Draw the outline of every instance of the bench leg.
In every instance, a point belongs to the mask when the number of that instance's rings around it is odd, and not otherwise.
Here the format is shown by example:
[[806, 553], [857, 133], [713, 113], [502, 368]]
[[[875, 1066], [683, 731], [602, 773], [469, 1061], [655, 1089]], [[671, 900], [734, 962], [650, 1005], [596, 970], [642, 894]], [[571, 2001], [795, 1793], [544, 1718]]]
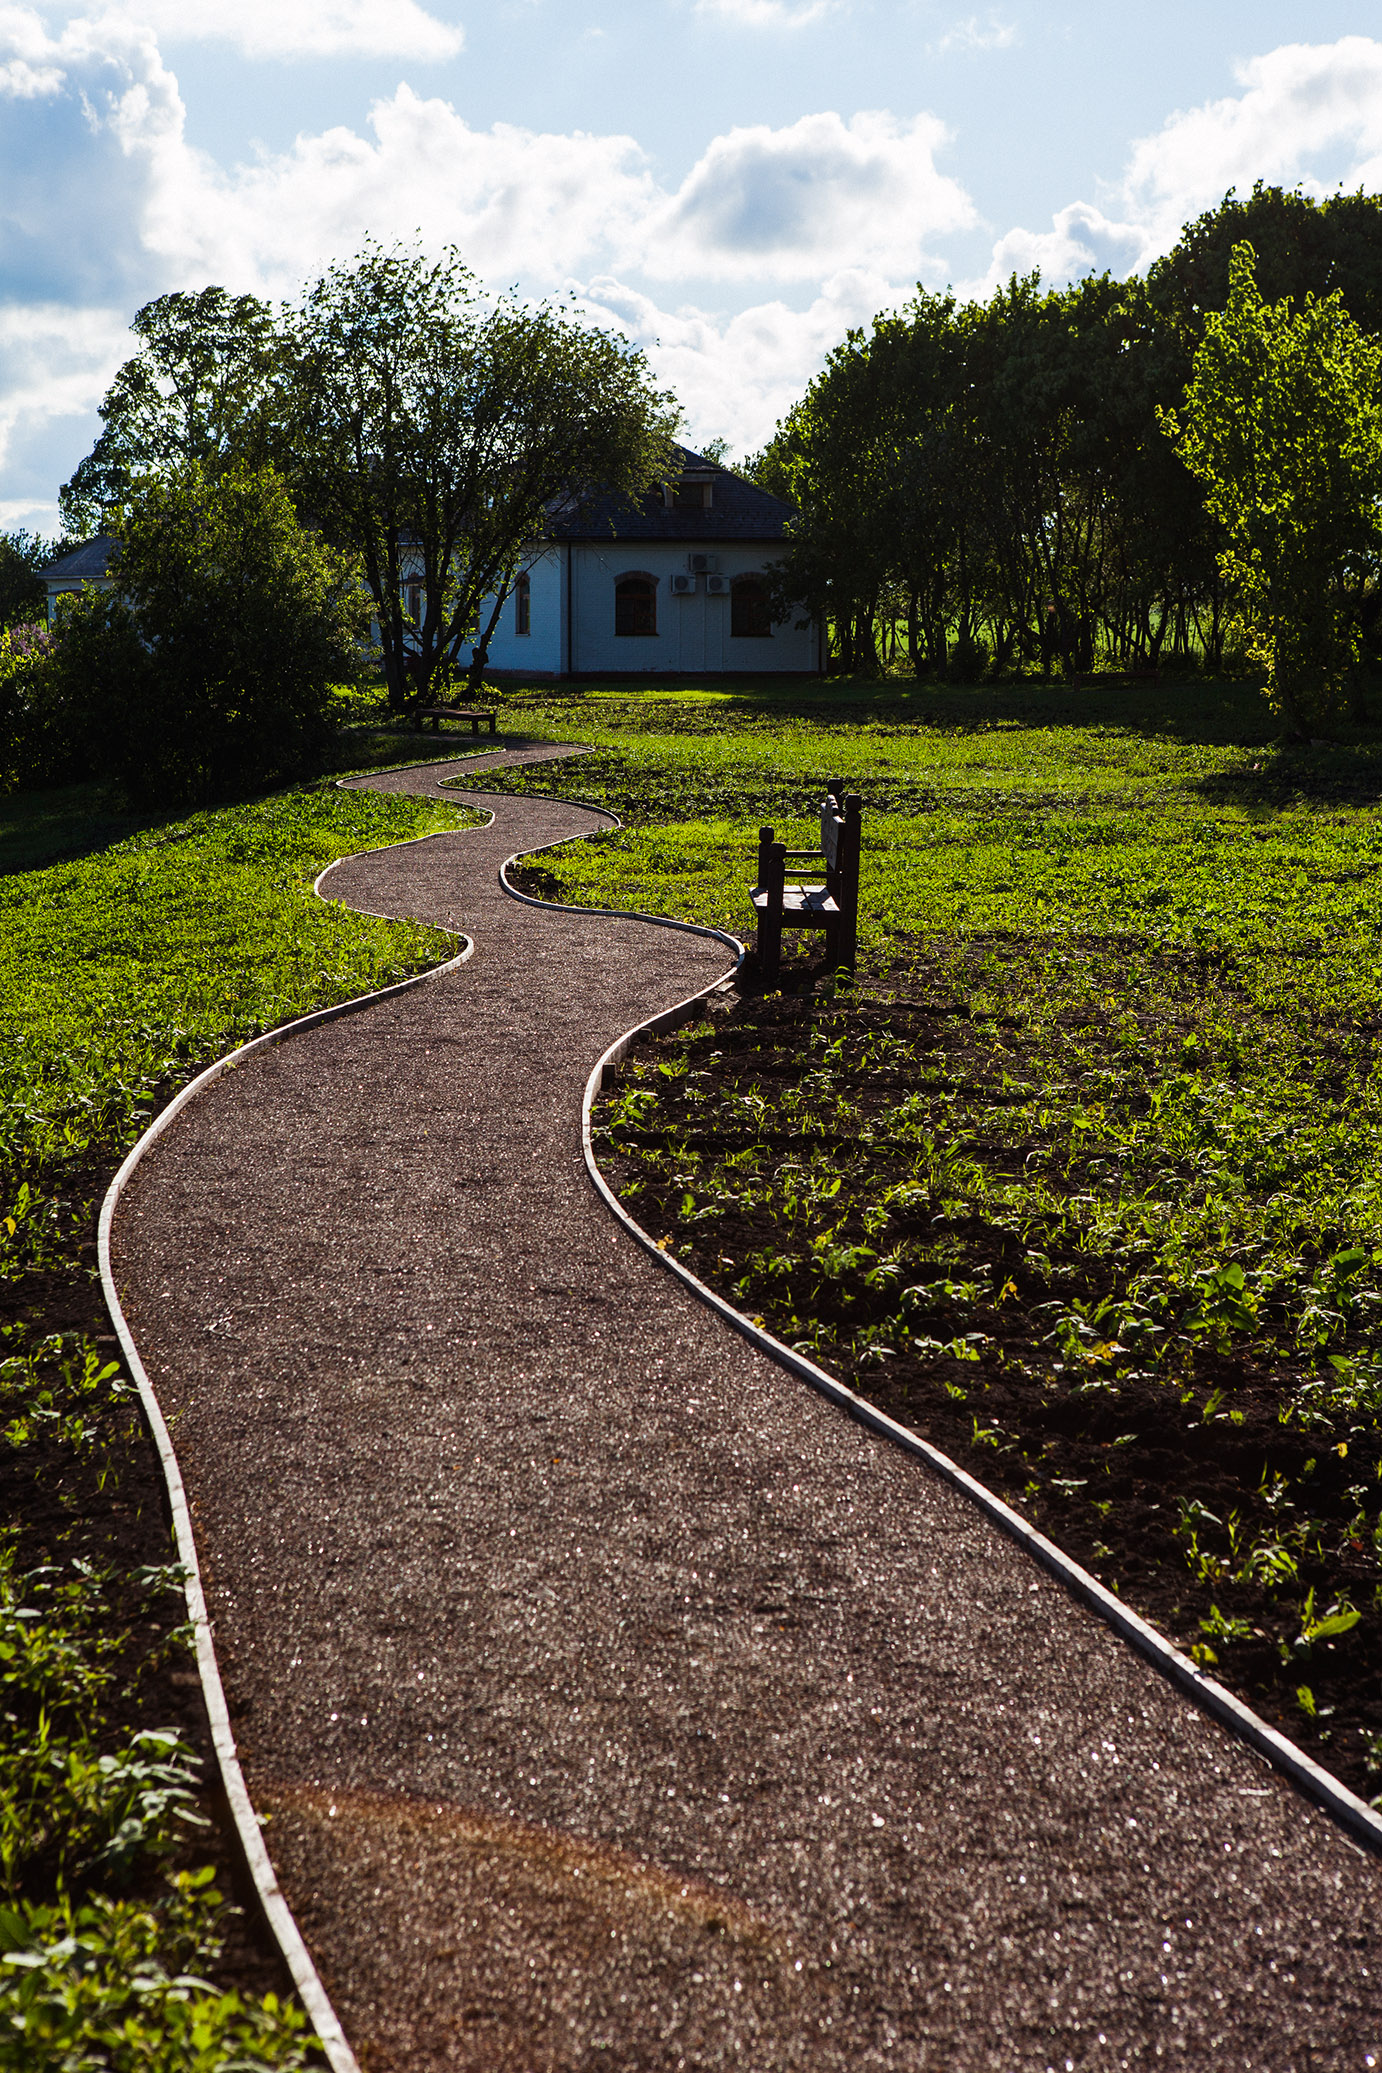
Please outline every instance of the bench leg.
[[771, 983], [778, 979], [780, 971], [781, 935], [781, 921], [779, 915], [768, 913], [760, 917], [757, 933], [757, 944], [760, 973], [763, 979]]

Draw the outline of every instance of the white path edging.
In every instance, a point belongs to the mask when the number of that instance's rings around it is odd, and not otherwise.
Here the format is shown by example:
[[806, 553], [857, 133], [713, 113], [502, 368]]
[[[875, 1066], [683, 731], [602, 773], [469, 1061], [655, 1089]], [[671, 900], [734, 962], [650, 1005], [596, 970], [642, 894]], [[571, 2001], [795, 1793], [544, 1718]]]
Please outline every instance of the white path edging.
[[567, 912], [612, 914], [719, 940], [738, 953], [732, 970], [679, 1004], [633, 1027], [609, 1046], [590, 1073], [582, 1104], [582, 1145], [588, 1175], [608, 1210], [638, 1243], [755, 1348], [784, 1367], [869, 1429], [927, 1464], [968, 1499], [1024, 1551], [1216, 1721], [1245, 1742], [1341, 1824], [1359, 1844], [1382, 1855], [1382, 1816], [1197, 1665], [1004, 1501], [936, 1447], [853, 1392], [832, 1375], [752, 1322], [654, 1240], [629, 1214], [602, 1175], [594, 1154], [591, 1115], [608, 1073], [620, 1064], [639, 1037], [668, 1032], [688, 1021], [710, 997], [725, 990], [745, 958], [744, 946], [722, 931], [625, 910], [578, 908], [537, 900], [518, 891], [506, 876], [517, 855], [500, 867], [500, 883], [514, 899]]
[[[111, 1237], [114, 1216], [125, 1189], [146, 1152], [205, 1088], [260, 1050], [280, 1044], [296, 1034], [394, 998], [466, 963], [474, 952], [473, 940], [466, 938], [460, 954], [431, 970], [376, 991], [302, 1016], [244, 1044], [206, 1068], [174, 1097], [128, 1154], [111, 1183], [102, 1205], [98, 1228], [98, 1264], [105, 1300], [159, 1457], [169, 1501], [199, 1673], [218, 1769], [238, 1840], [261, 1909], [284, 1958], [305, 2011], [333, 2073], [361, 2073], [279, 1884], [241, 1770], [216, 1656], [185, 1487], [166, 1422], [121, 1305], [112, 1270]], [[313, 886], [316, 892], [334, 864], [321, 873]]]
[[1382, 1816], [1244, 1703], [1203, 1671], [1093, 1576], [942, 1451], [853, 1392], [832, 1375], [752, 1322], [654, 1240], [629, 1214], [601, 1174], [594, 1153], [590, 1115], [608, 1074], [619, 1065], [640, 1036], [667, 1031], [690, 1019], [698, 1007], [727, 984], [723, 978], [672, 1009], [624, 1033], [602, 1055], [587, 1081], [582, 1112], [583, 1149], [588, 1174], [608, 1209], [638, 1243], [755, 1348], [784, 1367], [869, 1429], [927, 1464], [968, 1499], [1043, 1568], [1216, 1721], [1244, 1741], [1340, 1823], [1358, 1843], [1382, 1855]]

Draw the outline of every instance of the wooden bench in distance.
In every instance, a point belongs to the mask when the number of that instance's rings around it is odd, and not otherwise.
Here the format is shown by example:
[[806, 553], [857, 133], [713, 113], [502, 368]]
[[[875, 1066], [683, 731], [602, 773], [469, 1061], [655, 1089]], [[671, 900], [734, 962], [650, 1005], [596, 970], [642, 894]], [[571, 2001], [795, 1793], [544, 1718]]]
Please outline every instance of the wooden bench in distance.
[[446, 706], [430, 706], [414, 709], [414, 721], [416, 729], [421, 732], [424, 721], [430, 722], [432, 731], [440, 733], [440, 724], [443, 719], [470, 720], [473, 735], [479, 735], [482, 721], [488, 721], [488, 731], [492, 734], [496, 732], [496, 709], [471, 709]]
[[[854, 968], [856, 956], [861, 819], [860, 797], [844, 794], [844, 780], [832, 780], [820, 809], [821, 849], [789, 852], [776, 838], [772, 826], [760, 828], [757, 884], [749, 893], [757, 921], [757, 945], [761, 975], [770, 982], [779, 977], [782, 929], [820, 928], [826, 935], [826, 961], [829, 969]], [[786, 863], [807, 859], [825, 862], [824, 884], [786, 883]]]

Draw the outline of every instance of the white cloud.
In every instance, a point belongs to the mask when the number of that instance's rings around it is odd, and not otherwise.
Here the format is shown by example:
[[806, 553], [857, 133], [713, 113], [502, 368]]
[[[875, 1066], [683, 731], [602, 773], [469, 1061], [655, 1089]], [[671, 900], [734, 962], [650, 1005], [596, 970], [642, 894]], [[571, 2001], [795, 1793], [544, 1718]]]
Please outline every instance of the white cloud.
[[438, 19], [414, 0], [118, 0], [112, 13], [166, 42], [227, 41], [249, 58], [353, 56], [436, 62], [454, 58], [464, 46], [463, 29]]
[[974, 223], [974, 208], [963, 188], [935, 168], [935, 152], [948, 138], [943, 124], [926, 114], [904, 123], [885, 113], [861, 113], [846, 124], [836, 112], [822, 112], [775, 131], [765, 126], [738, 128], [714, 140], [677, 191], [652, 217], [641, 233], [639, 264], [650, 276], [812, 280], [847, 265], [881, 269], [895, 278], [908, 279], [925, 263], [927, 239]]
[[1175, 244], [1185, 223], [1218, 204], [1232, 187], [1246, 197], [1256, 180], [1302, 188], [1318, 196], [1337, 189], [1382, 189], [1382, 41], [1352, 35], [1327, 45], [1287, 45], [1239, 64], [1235, 73], [1244, 90], [1171, 115], [1157, 133], [1134, 142], [1122, 177], [1109, 188], [1104, 207], [1077, 201], [1055, 214], [1050, 231], [1009, 230], [995, 244], [990, 266], [982, 278], [966, 284], [963, 293], [983, 295], [1012, 272], [1037, 269], [1054, 285], [1091, 270], [1125, 274], [1139, 270]]
[[853, 326], [869, 323], [874, 313], [897, 296], [896, 284], [880, 274], [848, 269], [827, 280], [808, 308], [799, 311], [778, 300], [762, 303], [726, 318], [689, 305], [665, 310], [645, 294], [609, 276], [592, 280], [581, 293], [581, 305], [603, 326], [622, 329], [645, 350], [659, 380], [674, 390], [686, 408], [688, 437], [692, 446], [720, 436], [740, 455], [761, 446], [819, 368], [823, 358]]
[[1173, 242], [1183, 221], [1220, 200], [1231, 186], [1247, 193], [1255, 180], [1303, 185], [1318, 194], [1338, 186], [1377, 185], [1382, 142], [1382, 41], [1352, 35], [1329, 45], [1288, 45], [1239, 65], [1235, 71], [1245, 91], [1172, 116], [1157, 134], [1134, 145], [1120, 189], [1132, 217], [1146, 225], [1149, 240], [1161, 250]]
[[752, 29], [793, 29], [805, 26], [833, 10], [834, 0], [695, 0], [695, 12], [702, 17], [714, 18]]
[[932, 47], [935, 54], [946, 55], [958, 52], [980, 52], [1011, 48], [1019, 38], [1016, 24], [999, 22], [993, 17], [982, 23], [977, 16], [972, 16], [956, 23], [939, 38]]

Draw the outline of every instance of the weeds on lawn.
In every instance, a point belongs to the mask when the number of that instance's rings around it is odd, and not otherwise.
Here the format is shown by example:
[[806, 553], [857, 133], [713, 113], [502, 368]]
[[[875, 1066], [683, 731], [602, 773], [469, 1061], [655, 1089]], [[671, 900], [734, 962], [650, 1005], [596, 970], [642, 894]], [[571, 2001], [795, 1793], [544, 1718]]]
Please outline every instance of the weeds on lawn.
[[[0, 1466], [10, 1494], [38, 1476], [50, 1503], [0, 1533], [0, 2067], [30, 2073], [100, 2066], [114, 2073], [239, 2073], [306, 2066], [308, 2039], [302, 2015], [272, 1995], [255, 2002], [217, 1991], [199, 1975], [221, 1953], [223, 1905], [210, 1868], [187, 1864], [205, 1828], [198, 1756], [175, 1729], [145, 1723], [160, 1671], [190, 1659], [177, 1569], [101, 1567], [67, 1543], [60, 1499], [67, 1496], [69, 1530], [81, 1524], [71, 1478], [88, 1488], [117, 1476], [133, 1390], [92, 1345], [57, 1334], [29, 1348], [12, 1327], [0, 1363]], [[25, 1565], [22, 1552], [42, 1531], [45, 1559]]]
[[312, 878], [337, 856], [458, 823], [457, 812], [421, 801], [320, 788], [158, 825], [111, 821], [91, 793], [0, 801], [0, 855], [25, 867], [0, 878], [0, 2072], [245, 2073], [306, 2066], [310, 2044], [301, 2014], [275, 1997], [222, 1991], [203, 1976], [220, 1962], [225, 1914], [213, 1871], [195, 1861], [208, 1844], [199, 1754], [169, 1717], [187, 1717], [176, 1665], [190, 1665], [179, 1574], [163, 1562], [154, 1473], [130, 1387], [89, 1336], [48, 1327], [77, 1317], [100, 1329], [91, 1265], [93, 1208], [115, 1164], [169, 1091], [231, 1045], [296, 1014], [378, 987], [453, 953], [454, 939], [439, 931], [356, 916], [312, 897]]

